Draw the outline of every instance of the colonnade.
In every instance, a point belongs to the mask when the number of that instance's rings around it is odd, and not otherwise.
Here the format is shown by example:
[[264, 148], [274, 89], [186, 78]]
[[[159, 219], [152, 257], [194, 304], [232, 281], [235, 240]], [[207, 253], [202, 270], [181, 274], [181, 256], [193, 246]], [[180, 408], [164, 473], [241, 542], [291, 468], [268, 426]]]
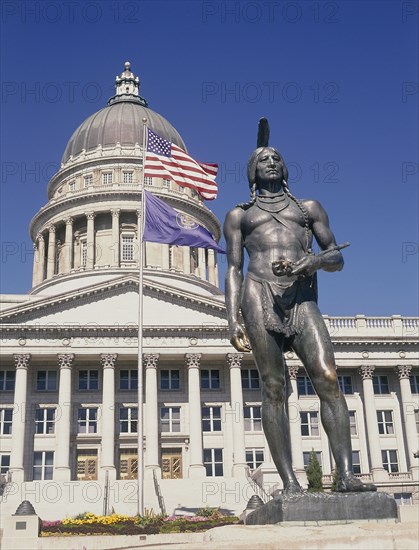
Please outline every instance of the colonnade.
[[[81, 269], [88, 270], [98, 267], [107, 267], [111, 268], [126, 267], [127, 263], [122, 261], [120, 240], [123, 233], [123, 228], [121, 222], [121, 209], [116, 208], [105, 211], [88, 211], [80, 215], [67, 217], [61, 222], [50, 224], [37, 234], [34, 245], [33, 287], [59, 274], [67, 274]], [[182, 247], [182, 254], [173, 261], [173, 248], [165, 244], [145, 243], [145, 267], [158, 267], [162, 269], [173, 269], [188, 275], [192, 274], [218, 287], [218, 272], [217, 257], [214, 250], [197, 249], [197, 264], [195, 268], [191, 266], [191, 247]], [[111, 231], [104, 244], [100, 247], [97, 242], [98, 232], [95, 226], [95, 217], [106, 213], [111, 219]], [[138, 242], [136, 238], [132, 261], [133, 265], [138, 265]], [[136, 219], [135, 234], [140, 223], [141, 210], [136, 210]], [[58, 232], [65, 237], [63, 242], [57, 239]], [[80, 230], [74, 230], [75, 220]], [[160, 252], [156, 254], [156, 246]]]
[[[59, 379], [57, 408], [60, 412], [56, 419], [55, 433], [54, 479], [58, 481], [71, 481], [71, 429], [72, 379], [75, 354], [58, 354]], [[100, 472], [110, 471], [111, 478], [116, 478], [115, 453], [115, 370], [118, 354], [100, 354], [103, 372], [101, 414], [101, 435]], [[185, 354], [185, 365], [187, 370], [189, 405], [189, 449], [190, 455], [189, 478], [205, 477], [205, 468], [203, 462], [203, 439], [202, 434], [200, 369], [202, 354]], [[149, 470], [159, 469], [159, 424], [157, 370], [159, 361], [159, 354], [143, 354], [143, 366], [145, 370], [145, 404], [143, 412], [145, 416], [145, 468]], [[12, 431], [13, 436], [10, 469], [12, 481], [21, 482], [25, 481], [24, 468], [25, 428], [27, 418], [24, 412], [13, 416]], [[28, 374], [31, 358], [30, 354], [15, 354], [16, 378], [14, 402], [24, 404], [20, 411], [25, 411], [27, 399]], [[231, 401], [230, 406], [243, 410], [243, 400], [241, 376], [241, 368], [242, 354], [234, 353], [226, 356], [230, 372]], [[241, 413], [233, 431], [233, 476], [245, 475], [246, 469], [244, 427], [243, 416]]]

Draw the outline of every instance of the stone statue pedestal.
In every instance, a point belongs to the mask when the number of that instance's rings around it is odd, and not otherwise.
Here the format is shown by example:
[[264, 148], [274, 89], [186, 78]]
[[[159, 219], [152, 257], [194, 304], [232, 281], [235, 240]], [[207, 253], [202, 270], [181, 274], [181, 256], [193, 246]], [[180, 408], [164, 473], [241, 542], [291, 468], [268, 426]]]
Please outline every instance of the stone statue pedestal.
[[362, 493], [304, 493], [300, 495], [279, 496], [249, 513], [245, 519], [246, 525], [257, 525], [274, 524], [282, 522], [317, 522], [332, 521], [343, 522], [357, 520], [397, 519], [397, 506], [394, 498], [385, 493], [366, 492]]

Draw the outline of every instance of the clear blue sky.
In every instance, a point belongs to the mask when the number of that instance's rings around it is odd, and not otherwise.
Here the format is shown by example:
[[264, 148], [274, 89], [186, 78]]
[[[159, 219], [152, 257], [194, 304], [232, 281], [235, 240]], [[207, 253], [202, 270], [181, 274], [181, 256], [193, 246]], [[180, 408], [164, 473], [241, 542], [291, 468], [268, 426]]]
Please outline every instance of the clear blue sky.
[[191, 154], [200, 160], [220, 163], [219, 198], [208, 205], [222, 221], [228, 209], [249, 196], [244, 167], [255, 144], [258, 118], [268, 116], [271, 127], [271, 144], [279, 148], [290, 168], [290, 188], [298, 198], [317, 198], [328, 211], [337, 242], [351, 241], [351, 246], [345, 252], [345, 269], [340, 273], [320, 275], [320, 305], [323, 312], [332, 315], [418, 315], [418, 22], [417, 3], [396, 1], [277, 1], [270, 2], [164, 1], [14, 2], [3, 0], [2, 5], [2, 99], [1, 197], [2, 293], [25, 293], [31, 286], [32, 257], [27, 225], [38, 209], [46, 203], [46, 186], [74, 129], [87, 117], [104, 106], [113, 92], [114, 79], [128, 59], [141, 81], [141, 95], [147, 99], [151, 108], [166, 117], [181, 134]]

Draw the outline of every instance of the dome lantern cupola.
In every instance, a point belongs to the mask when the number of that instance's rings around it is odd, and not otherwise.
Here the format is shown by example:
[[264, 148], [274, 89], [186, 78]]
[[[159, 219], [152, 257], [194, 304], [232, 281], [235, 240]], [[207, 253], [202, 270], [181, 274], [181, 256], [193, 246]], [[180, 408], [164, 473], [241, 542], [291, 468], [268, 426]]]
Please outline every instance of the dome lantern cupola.
[[134, 101], [139, 103], [144, 106], [148, 106], [147, 101], [139, 95], [139, 91], [140, 81], [138, 76], [135, 76], [131, 70], [131, 64], [127, 61], [125, 64], [125, 69], [120, 76], [116, 75], [115, 84], [116, 94], [108, 100], [108, 105], [111, 105], [117, 102], [124, 101]]

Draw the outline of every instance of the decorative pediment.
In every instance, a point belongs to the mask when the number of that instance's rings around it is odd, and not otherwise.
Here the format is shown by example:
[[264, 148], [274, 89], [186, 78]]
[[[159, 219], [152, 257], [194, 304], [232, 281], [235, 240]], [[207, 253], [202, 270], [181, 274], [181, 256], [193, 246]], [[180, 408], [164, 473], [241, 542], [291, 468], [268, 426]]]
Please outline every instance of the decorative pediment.
[[[21, 303], [3, 312], [0, 316], [0, 323], [5, 324], [43, 324], [54, 323], [66, 325], [91, 324], [108, 326], [115, 325], [135, 325], [138, 321], [138, 279], [130, 275], [109, 281], [95, 284], [75, 291], [71, 290], [57, 295], [40, 298], [39, 300]], [[225, 304], [218, 299], [200, 295], [164, 284], [144, 278], [143, 321], [145, 325], [156, 326], [161, 325], [188, 326], [214, 322], [219, 323], [225, 320]]]

